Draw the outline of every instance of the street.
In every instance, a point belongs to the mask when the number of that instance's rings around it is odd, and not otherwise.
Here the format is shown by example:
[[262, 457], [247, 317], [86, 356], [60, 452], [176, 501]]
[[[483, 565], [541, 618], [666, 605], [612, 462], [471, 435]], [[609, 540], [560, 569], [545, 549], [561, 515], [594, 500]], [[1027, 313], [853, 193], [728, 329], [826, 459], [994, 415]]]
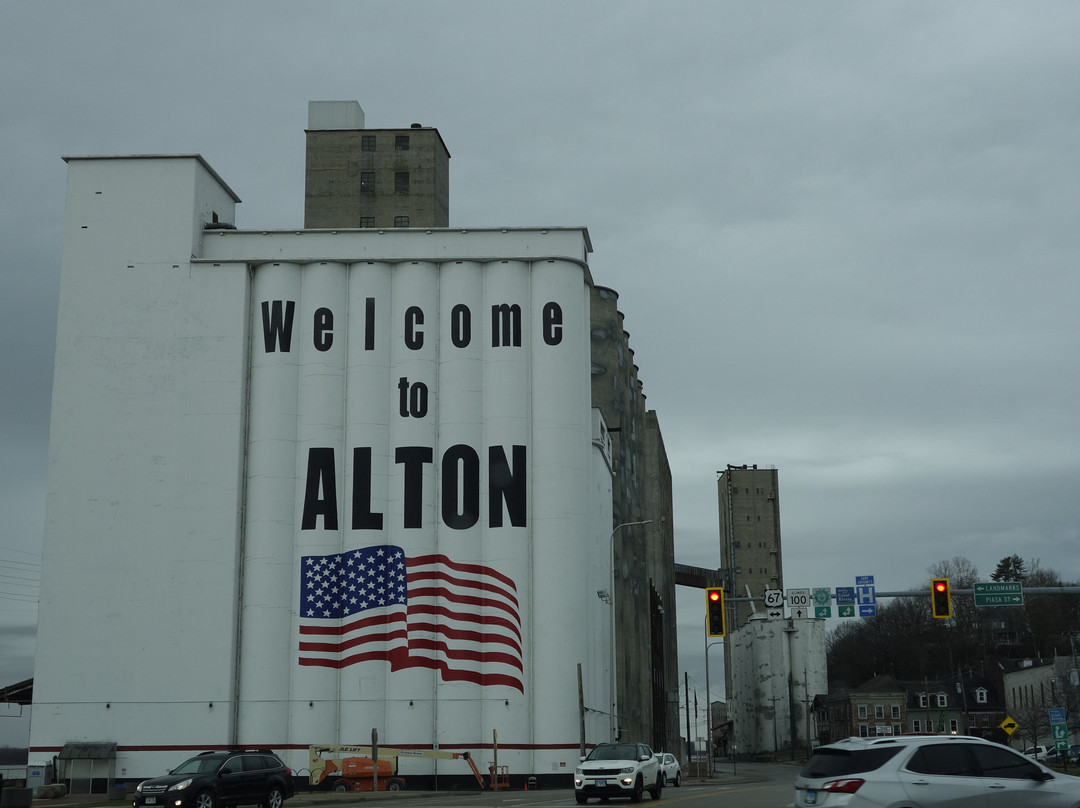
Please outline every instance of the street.
[[[786, 808], [792, 801], [792, 785], [799, 766], [785, 763], [739, 763], [735, 767], [725, 762], [710, 781], [685, 779], [682, 787], [666, 787], [659, 801], [654, 801], [646, 794], [640, 804], [645, 808], [651, 803], [682, 808]], [[572, 789], [553, 790], [479, 792], [457, 791], [412, 793], [408, 792], [346, 795], [320, 794], [317, 799], [318, 808], [355, 808], [358, 802], [365, 808], [432, 808], [445, 805], [455, 808], [538, 808], [545, 806], [568, 808], [576, 805]], [[286, 808], [295, 803], [295, 808], [309, 802], [303, 796], [286, 802]], [[629, 801], [612, 799], [607, 805], [630, 805]], [[592, 799], [586, 805], [600, 806], [599, 800]]]

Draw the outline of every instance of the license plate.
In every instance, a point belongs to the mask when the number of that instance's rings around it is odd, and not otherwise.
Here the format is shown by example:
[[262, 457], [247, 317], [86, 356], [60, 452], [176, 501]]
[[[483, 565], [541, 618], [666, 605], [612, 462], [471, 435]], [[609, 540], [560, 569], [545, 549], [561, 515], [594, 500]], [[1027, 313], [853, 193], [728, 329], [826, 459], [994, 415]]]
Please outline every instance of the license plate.
[[148, 797], [144, 799], [144, 804], [148, 805], [152, 805], [156, 803], [156, 798], [152, 797]]
[[607, 785], [607, 781], [603, 779], [600, 779], [596, 781], [596, 786], [602, 788], [606, 787]]
[[816, 791], [808, 790], [805, 792], [804, 803], [806, 805], [815, 805], [817, 796]]

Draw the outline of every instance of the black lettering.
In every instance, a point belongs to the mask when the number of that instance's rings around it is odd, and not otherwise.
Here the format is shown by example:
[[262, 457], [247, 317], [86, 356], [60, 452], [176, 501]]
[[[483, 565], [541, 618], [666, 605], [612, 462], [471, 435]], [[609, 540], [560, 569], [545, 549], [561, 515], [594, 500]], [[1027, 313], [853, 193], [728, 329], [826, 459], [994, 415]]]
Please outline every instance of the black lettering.
[[562, 327], [563, 319], [562, 309], [558, 303], [552, 301], [545, 304], [542, 311], [543, 333], [543, 338], [545, 343], [550, 346], [561, 344], [563, 333]]
[[400, 377], [398, 382], [399, 400], [399, 415], [403, 418], [407, 417], [422, 418], [426, 416], [428, 411], [428, 389], [426, 384], [419, 382], [410, 384], [407, 377]]
[[[318, 515], [323, 517], [323, 530], [338, 530], [336, 491], [335, 461], [333, 448], [318, 447], [309, 449], [305, 495], [301, 530], [315, 530]], [[320, 488], [322, 495], [320, 499]]]
[[368, 297], [365, 303], [365, 350], [374, 350], [375, 346], [375, 299]]
[[516, 347], [521, 347], [521, 307], [517, 304], [499, 304], [492, 306], [491, 315], [492, 347], [499, 347], [504, 345]]
[[463, 304], [457, 304], [451, 309], [450, 334], [453, 345], [459, 348], [463, 348], [469, 345], [471, 341], [471, 310]]
[[352, 509], [351, 528], [355, 530], [381, 530], [383, 526], [383, 514], [371, 512], [371, 447], [354, 447], [353, 454], [353, 470]]
[[276, 300], [271, 303], [267, 300], [261, 303], [264, 337], [265, 353], [275, 352], [279, 343], [282, 352], [290, 352], [291, 342], [291, 332], [295, 305], [295, 301], [286, 301], [283, 317], [281, 300]]
[[405, 333], [404, 337], [405, 345], [411, 350], [418, 350], [422, 348], [424, 341], [424, 335], [422, 330], [417, 330], [416, 326], [423, 325], [424, 321], [424, 315], [422, 309], [416, 306], [410, 306], [405, 313]]
[[489, 482], [489, 527], [503, 527], [503, 502], [512, 526], [524, 527], [527, 523], [526, 461], [527, 457], [525, 445], [514, 445], [512, 449], [513, 465], [512, 471], [503, 447], [499, 446], [489, 446]]
[[442, 519], [445, 525], [452, 529], [462, 530], [470, 528], [476, 524], [479, 518], [480, 496], [480, 460], [476, 451], [470, 445], [458, 444], [451, 447], [443, 454], [441, 467], [442, 483]]
[[404, 465], [403, 528], [421, 528], [423, 509], [423, 465], [433, 463], [433, 449], [429, 447], [410, 446], [412, 447], [400, 447], [395, 450], [395, 462]]
[[329, 308], [321, 307], [314, 312], [313, 333], [313, 343], [316, 350], [323, 352], [329, 350], [333, 343], [333, 313]]
[[428, 411], [428, 389], [426, 385], [420, 381], [411, 385], [410, 389], [409, 404], [409, 411], [411, 416], [415, 418], [422, 418], [426, 416]]

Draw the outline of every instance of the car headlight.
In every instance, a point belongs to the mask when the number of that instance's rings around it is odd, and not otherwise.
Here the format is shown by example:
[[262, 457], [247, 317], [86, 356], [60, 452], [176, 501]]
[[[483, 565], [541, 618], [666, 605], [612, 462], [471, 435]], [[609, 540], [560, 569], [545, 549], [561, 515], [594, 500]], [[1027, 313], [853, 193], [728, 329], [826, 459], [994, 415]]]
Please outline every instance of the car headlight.
[[575, 775], [581, 775], [583, 774], [583, 770], [579, 767], [575, 769]]
[[185, 780], [171, 786], [170, 786], [168, 790], [182, 790], [190, 786], [193, 782], [193, 778], [189, 778]]
[[141, 781], [136, 787], [136, 792], [141, 793], [143, 785]]
[[635, 767], [631, 766], [630, 767], [626, 767], [621, 770], [621, 773], [626, 774], [632, 773], [634, 772], [634, 768]]

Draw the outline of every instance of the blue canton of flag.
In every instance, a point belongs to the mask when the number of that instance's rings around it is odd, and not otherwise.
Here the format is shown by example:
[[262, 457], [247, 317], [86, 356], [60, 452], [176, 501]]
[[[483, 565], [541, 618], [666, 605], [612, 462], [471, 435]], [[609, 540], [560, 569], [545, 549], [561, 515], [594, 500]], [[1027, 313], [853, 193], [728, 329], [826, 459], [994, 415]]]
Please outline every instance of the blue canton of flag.
[[346, 554], [305, 557], [302, 573], [301, 609], [303, 615], [310, 618], [333, 619], [346, 617], [373, 608], [407, 604], [407, 582], [404, 550], [395, 546], [377, 546], [365, 548]]

